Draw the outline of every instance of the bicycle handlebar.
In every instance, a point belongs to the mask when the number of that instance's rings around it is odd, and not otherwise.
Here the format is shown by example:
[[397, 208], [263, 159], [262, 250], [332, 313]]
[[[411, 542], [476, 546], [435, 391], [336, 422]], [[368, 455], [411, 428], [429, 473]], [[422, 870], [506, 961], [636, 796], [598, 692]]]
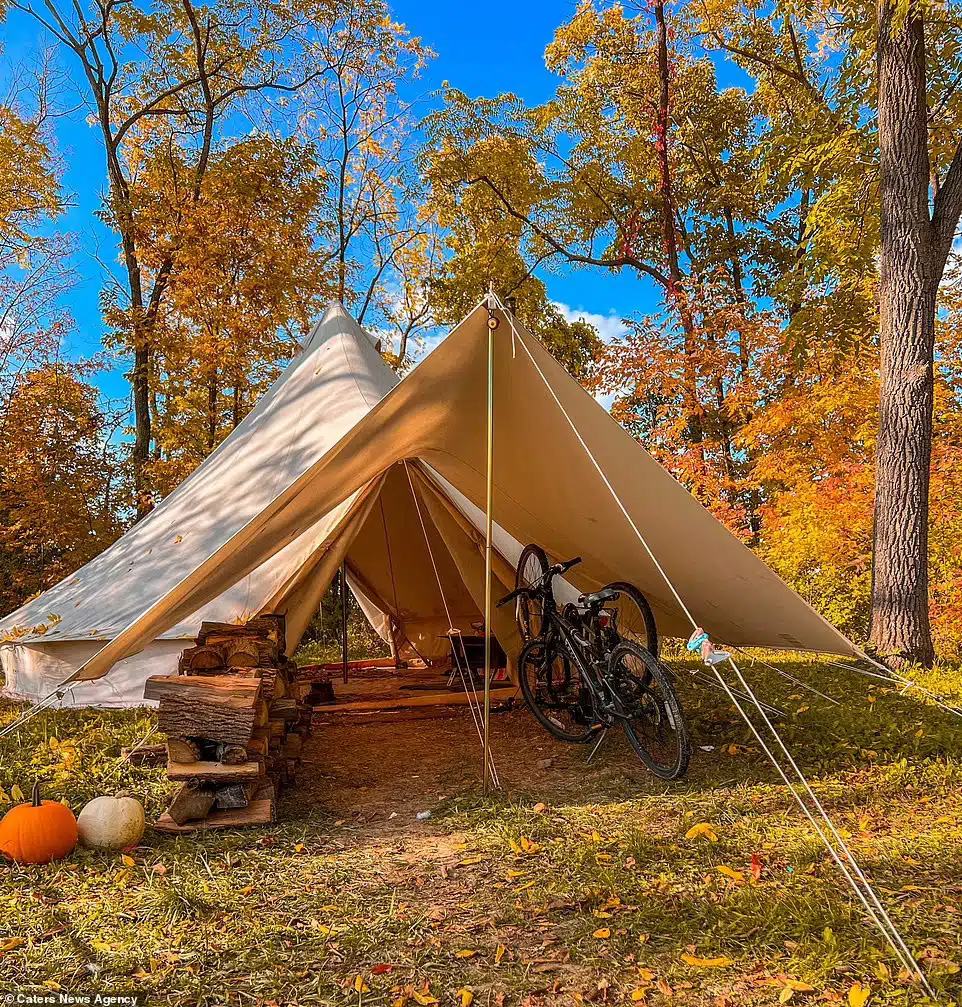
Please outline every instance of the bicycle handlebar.
[[570, 560], [551, 566], [543, 576], [536, 584], [529, 587], [519, 587], [499, 600], [496, 606], [499, 608], [518, 597], [535, 593], [545, 584], [549, 583], [554, 576], [562, 574], [582, 562], [582, 557], [578, 556]]

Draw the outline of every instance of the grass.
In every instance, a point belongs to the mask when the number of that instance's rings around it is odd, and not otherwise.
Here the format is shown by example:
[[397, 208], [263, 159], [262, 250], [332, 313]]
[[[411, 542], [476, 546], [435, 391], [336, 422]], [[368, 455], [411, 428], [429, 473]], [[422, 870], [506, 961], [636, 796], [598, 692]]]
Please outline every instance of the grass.
[[[430, 824], [408, 829], [341, 819], [325, 804], [292, 798], [271, 828], [173, 838], [150, 832], [129, 857], [78, 850], [65, 862], [45, 867], [0, 866], [0, 987], [138, 989], [154, 1004], [219, 1004], [443, 1005], [648, 1004], [723, 1005], [836, 1002], [904, 1005], [926, 1003], [916, 987], [906, 981], [752, 738], [716, 694], [685, 689], [698, 757], [686, 782], [662, 786], [627, 769], [622, 748], [606, 749], [588, 770], [577, 760], [563, 787], [543, 773], [516, 776], [509, 792], [483, 799], [474, 788], [453, 794], [435, 807]], [[958, 720], [866, 679], [779, 663], [845, 703], [834, 707], [767, 671], [749, 673], [765, 697], [786, 711], [781, 731], [876, 886], [945, 1005], [957, 1001], [962, 957], [962, 744]], [[169, 788], [162, 771], [119, 763], [119, 748], [142, 738], [152, 727], [150, 713], [58, 711], [40, 715], [0, 748], [0, 810], [39, 776], [47, 796], [64, 797], [76, 809], [94, 795], [127, 789], [145, 801], [149, 820], [163, 809]], [[958, 679], [943, 668], [924, 684], [956, 690]], [[499, 731], [531, 726], [520, 712], [499, 723]], [[710, 825], [710, 834], [687, 838], [698, 824]], [[0, 722], [17, 712], [5, 705]]]

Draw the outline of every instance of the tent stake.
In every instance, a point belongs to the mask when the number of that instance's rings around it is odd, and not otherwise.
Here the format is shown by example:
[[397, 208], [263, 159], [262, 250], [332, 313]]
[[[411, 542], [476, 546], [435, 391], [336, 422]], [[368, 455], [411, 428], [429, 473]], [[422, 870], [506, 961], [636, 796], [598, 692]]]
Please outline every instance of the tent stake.
[[500, 321], [492, 312], [493, 296], [489, 290], [488, 308], [487, 443], [485, 554], [485, 620], [484, 643], [484, 698], [483, 721], [483, 760], [482, 793], [487, 794], [489, 787], [489, 743], [491, 664], [492, 555], [493, 463], [494, 437], [494, 369], [495, 333]]
[[346, 558], [342, 563], [340, 572], [341, 576], [341, 614], [342, 648], [343, 680], [344, 685], [348, 683], [348, 617], [347, 594], [346, 567]]

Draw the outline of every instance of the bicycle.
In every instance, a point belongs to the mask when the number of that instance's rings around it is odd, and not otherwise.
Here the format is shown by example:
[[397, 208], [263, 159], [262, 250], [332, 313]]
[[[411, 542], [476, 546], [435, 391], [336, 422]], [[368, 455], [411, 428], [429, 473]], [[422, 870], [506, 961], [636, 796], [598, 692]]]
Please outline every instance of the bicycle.
[[[601, 732], [621, 725], [634, 751], [653, 774], [664, 780], [678, 779], [687, 771], [690, 755], [690, 741], [680, 702], [668, 672], [648, 648], [618, 633], [618, 611], [607, 607], [620, 600], [623, 592], [610, 585], [597, 592], [580, 596], [577, 605], [569, 603], [559, 612], [551, 582], [581, 562], [581, 557], [548, 566], [546, 557], [541, 575], [532, 569], [531, 556], [539, 563], [544, 554], [537, 546], [525, 548], [517, 570], [518, 587], [498, 602], [499, 607], [516, 600], [518, 626], [526, 640], [518, 661], [521, 690], [536, 720], [554, 736], [571, 743], [587, 744]], [[627, 585], [636, 596], [644, 598], [633, 586]]]

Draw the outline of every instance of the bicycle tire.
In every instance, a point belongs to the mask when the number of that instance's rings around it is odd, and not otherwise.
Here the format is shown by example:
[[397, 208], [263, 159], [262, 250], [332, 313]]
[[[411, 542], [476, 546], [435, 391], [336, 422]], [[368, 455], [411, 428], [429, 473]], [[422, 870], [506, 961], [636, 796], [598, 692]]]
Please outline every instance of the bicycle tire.
[[547, 702], [547, 693], [551, 691], [544, 654], [545, 646], [541, 640], [535, 639], [528, 642], [522, 650], [518, 662], [518, 670], [522, 693], [527, 705], [537, 721], [550, 733], [561, 740], [576, 744], [587, 744], [595, 734], [591, 715], [584, 712], [580, 684], [572, 679], [572, 671], [569, 659], [555, 650], [551, 663], [553, 672], [558, 661], [563, 661], [562, 686], [570, 702], [560, 702], [560, 697], [557, 705]]
[[[631, 641], [623, 641], [614, 648], [609, 656], [608, 683], [625, 708], [639, 710], [636, 715], [622, 720], [622, 725], [629, 743], [650, 772], [661, 779], [668, 781], [679, 779], [688, 770], [691, 748], [689, 735], [681, 704], [666, 668], [646, 649]], [[659, 750], [656, 755], [654, 742], [658, 742]]]
[[616, 625], [620, 639], [638, 643], [657, 659], [659, 655], [659, 639], [654, 616], [649, 603], [641, 591], [629, 582], [612, 582], [604, 588], [619, 591], [620, 598], [605, 605], [605, 609], [614, 608], [618, 613]]
[[[549, 567], [547, 555], [542, 548], [532, 543], [524, 547], [520, 556], [516, 570], [515, 588], [531, 587], [547, 574]], [[516, 622], [522, 641], [526, 643], [540, 636], [543, 628], [543, 604], [537, 599], [518, 597], [516, 605]]]

